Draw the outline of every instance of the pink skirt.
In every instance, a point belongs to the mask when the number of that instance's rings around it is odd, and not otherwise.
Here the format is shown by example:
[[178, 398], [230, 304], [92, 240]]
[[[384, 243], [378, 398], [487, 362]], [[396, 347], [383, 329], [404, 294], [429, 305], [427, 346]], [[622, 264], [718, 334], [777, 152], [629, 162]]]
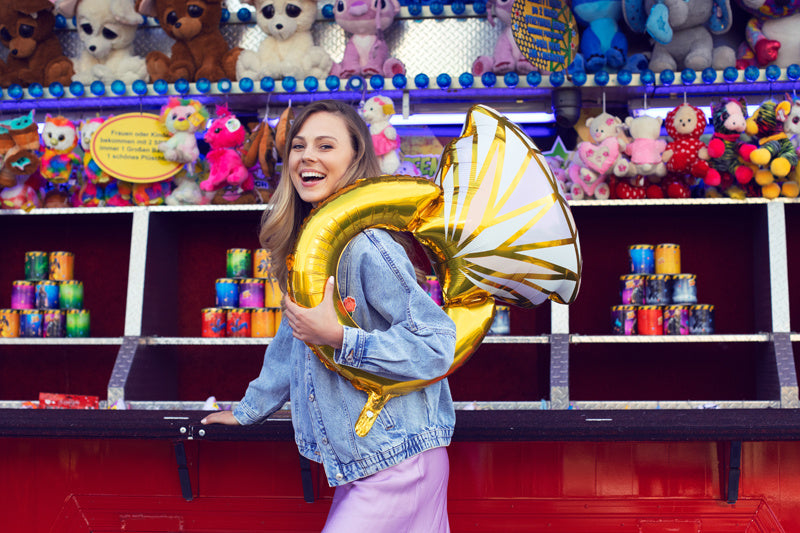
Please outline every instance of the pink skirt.
[[323, 533], [351, 533], [355, 531], [368, 531], [372, 533], [446, 533], [450, 531], [447, 512], [447, 490], [449, 474], [449, 463], [446, 448], [440, 447], [425, 451], [394, 466], [362, 479], [336, 487], [332, 504]]

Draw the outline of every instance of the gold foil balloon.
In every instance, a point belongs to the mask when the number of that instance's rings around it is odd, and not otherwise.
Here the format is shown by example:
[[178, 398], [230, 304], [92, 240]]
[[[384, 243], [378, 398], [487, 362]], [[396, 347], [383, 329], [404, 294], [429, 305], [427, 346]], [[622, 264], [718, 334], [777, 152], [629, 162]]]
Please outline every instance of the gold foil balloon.
[[[435, 182], [404, 176], [368, 178], [343, 189], [318, 206], [305, 222], [289, 262], [289, 292], [298, 304], [312, 308], [322, 301], [327, 278], [336, 274], [339, 258], [350, 240], [365, 228], [379, 228], [410, 232], [430, 251], [443, 294], [443, 309], [455, 321], [457, 338], [454, 362], [446, 374], [433, 380], [395, 381], [335, 362], [332, 346], [309, 345], [323, 363], [369, 395], [355, 427], [357, 435], [365, 436], [385, 403], [396, 396], [415, 391], [443, 378], [464, 364], [481, 342], [493, 321], [495, 298], [521, 307], [533, 307], [548, 299], [569, 304], [577, 296], [582, 266], [577, 231], [566, 201], [560, 193], [557, 181], [536, 145], [521, 129], [492, 109], [478, 104], [469, 111], [462, 135], [445, 148]], [[336, 288], [337, 312], [341, 325], [359, 327], [342, 305]]]

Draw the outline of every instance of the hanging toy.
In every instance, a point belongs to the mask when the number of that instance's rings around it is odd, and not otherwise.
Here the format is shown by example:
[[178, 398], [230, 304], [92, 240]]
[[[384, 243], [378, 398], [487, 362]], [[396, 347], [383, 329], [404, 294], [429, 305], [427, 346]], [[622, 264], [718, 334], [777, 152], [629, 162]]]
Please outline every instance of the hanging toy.
[[389, 119], [395, 112], [391, 99], [383, 96], [375, 96], [368, 99], [364, 104], [361, 111], [364, 119], [369, 125], [373, 146], [378, 157], [381, 170], [385, 175], [394, 175], [400, 166], [399, 150], [400, 142], [396, 129], [390, 124]]
[[62, 116], [53, 117], [47, 113], [41, 135], [43, 152], [41, 157], [40, 172], [43, 179], [49, 183], [45, 204], [49, 207], [68, 206], [73, 203], [79, 203], [73, 197], [80, 188], [74, 176], [74, 171], [81, 167], [82, 163], [75, 151], [79, 141], [78, 131], [74, 123], [68, 119]]
[[0, 169], [0, 208], [9, 209], [20, 209], [29, 210], [42, 205], [38, 190], [38, 184], [33, 176], [39, 166], [39, 159], [34, 151], [20, 148], [14, 141], [9, 129], [0, 126]]
[[714, 188], [719, 191], [730, 191], [735, 197], [744, 197], [743, 190], [738, 188], [735, 184], [746, 185], [751, 181], [754, 173], [752, 168], [744, 162], [750, 160], [750, 154], [756, 147], [752, 144], [743, 141], [742, 136], [745, 130], [747, 121], [747, 112], [746, 103], [743, 98], [737, 99], [726, 97], [711, 105], [712, 123], [715, 132], [708, 144], [709, 162], [709, 170], [704, 178], [705, 186]]
[[792, 103], [785, 100], [779, 103], [769, 100], [762, 103], [753, 115], [747, 120], [745, 132], [756, 140], [758, 147], [750, 153], [750, 162], [762, 167], [755, 173], [756, 183], [761, 186], [762, 195], [767, 198], [775, 198], [781, 195], [792, 198], [797, 197], [800, 192], [800, 186], [798, 182], [788, 177], [790, 173], [798, 163], [798, 155], [792, 142], [783, 130], [783, 123], [791, 111]]
[[107, 205], [112, 206], [131, 206], [131, 185], [126, 182], [117, 180], [102, 169], [93, 158], [90, 148], [93, 135], [109, 117], [94, 117], [80, 122], [79, 126], [80, 144], [83, 151], [83, 174], [82, 185], [78, 195], [78, 202], [85, 207], [94, 207]]
[[203, 191], [212, 192], [229, 186], [241, 191], [251, 191], [254, 187], [253, 178], [243, 161], [241, 149], [245, 141], [246, 131], [243, 124], [223, 105], [216, 108], [217, 117], [212, 123], [205, 134], [204, 139], [212, 147], [206, 156], [209, 166], [209, 177], [200, 183], [200, 187]]

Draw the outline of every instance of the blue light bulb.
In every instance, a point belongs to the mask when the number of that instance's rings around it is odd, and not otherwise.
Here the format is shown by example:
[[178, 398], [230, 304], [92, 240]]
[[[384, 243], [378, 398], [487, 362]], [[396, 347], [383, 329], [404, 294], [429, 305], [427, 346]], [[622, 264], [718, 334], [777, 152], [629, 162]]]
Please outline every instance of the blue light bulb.
[[556, 87], [560, 87], [564, 83], [565, 79], [564, 72], [558, 71], [551, 73], [550, 78], [550, 82], [552, 86]]
[[217, 82], [217, 87], [220, 92], [225, 93], [229, 93], [232, 89], [232, 83], [229, 79], [225, 78], [221, 79]]
[[620, 70], [617, 74], [617, 81], [620, 85], [625, 86], [629, 85], [632, 81], [632, 72], [628, 70]]
[[260, 82], [260, 87], [262, 91], [267, 92], [272, 92], [275, 87], [275, 80], [271, 77], [263, 77]]
[[[102, 96], [106, 93], [106, 88], [104, 83], [98, 80], [95, 81], [90, 84], [90, 92], [95, 96]], [[155, 87], [158, 82], [153, 86]], [[163, 81], [162, 79], [158, 81]]]
[[380, 90], [384, 87], [385, 83], [383, 76], [378, 75], [374, 75], [370, 77], [369, 83], [371, 88], [375, 90]]
[[496, 84], [497, 76], [492, 72], [484, 72], [481, 76], [481, 80], [482, 84], [486, 87], [492, 87]]
[[429, 84], [429, 77], [425, 74], [419, 74], [414, 77], [414, 82], [417, 88], [424, 89], [428, 88]]
[[687, 68], [681, 72], [681, 80], [683, 84], [693, 84], [697, 77], [696, 70]]
[[325, 81], [326, 88], [330, 91], [335, 91], [339, 90], [341, 83], [339, 76], [329, 75]]
[[57, 97], [62, 97], [65, 93], [65, 88], [60, 82], [54, 82], [49, 85], [48, 89], [51, 95]]
[[731, 83], [737, 81], [739, 75], [739, 71], [734, 67], [728, 67], [723, 70], [723, 78], [726, 82]]
[[196, 81], [195, 86], [198, 92], [204, 94], [208, 93], [211, 89], [211, 81], [206, 78], [201, 78]]
[[407, 85], [407, 77], [402, 74], [395, 74], [392, 78], [392, 83], [395, 88], [400, 89], [404, 89]]
[[459, 76], [458, 80], [460, 85], [464, 88], [471, 88], [474, 82], [474, 77], [471, 73], [465, 72]]
[[85, 93], [85, 89], [84, 85], [80, 82], [74, 81], [69, 85], [69, 90], [72, 95], [76, 97], [82, 97]]
[[146, 82], [142, 80], [136, 80], [132, 85], [132, 89], [135, 94], [142, 96], [146, 94], [148, 90]]
[[316, 92], [319, 87], [319, 82], [317, 78], [312, 76], [307, 76], [304, 80], [303, 84], [306, 91], [311, 92]]
[[189, 89], [189, 83], [186, 79], [182, 78], [175, 81], [174, 86], [175, 89], [179, 94], [184, 95], [188, 93]]
[[[153, 88], [156, 93], [160, 95], [163, 95], [167, 93], [169, 89], [169, 84], [163, 79], [157, 79], [153, 84]], [[94, 92], [95, 83], [102, 83], [100, 82], [94, 82], [92, 85], [92, 91]]]
[[446, 89], [450, 87], [452, 80], [449, 75], [445, 73], [442, 73], [437, 76], [436, 81], [437, 85], [442, 89]]
[[38, 83], [33, 83], [29, 85], [28, 90], [29, 95], [35, 98], [40, 98], [43, 96], [44, 90], [42, 85]]
[[542, 81], [542, 77], [541, 73], [537, 72], [529, 72], [526, 77], [527, 82], [531, 87], [535, 87], [539, 85]]
[[512, 71], [505, 74], [504, 77], [504, 83], [509, 87], [516, 87], [519, 82], [519, 75], [515, 72]]
[[242, 77], [238, 82], [239, 87], [242, 92], [248, 93], [253, 91], [254, 87], [254, 83], [252, 79], [248, 77]]

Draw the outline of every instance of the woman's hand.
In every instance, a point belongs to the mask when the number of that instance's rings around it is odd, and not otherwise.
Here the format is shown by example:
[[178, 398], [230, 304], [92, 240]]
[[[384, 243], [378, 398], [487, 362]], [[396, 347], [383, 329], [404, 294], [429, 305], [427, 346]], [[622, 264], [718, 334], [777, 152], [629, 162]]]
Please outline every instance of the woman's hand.
[[210, 414], [201, 420], [201, 424], [205, 425], [210, 424], [237, 425], [240, 425], [233, 415], [233, 411], [218, 411]]
[[313, 308], [305, 308], [298, 305], [287, 296], [283, 298], [284, 310], [284, 315], [292, 329], [294, 337], [304, 342], [319, 345], [326, 345], [338, 349], [342, 347], [344, 330], [338, 321], [333, 301], [334, 283], [334, 278], [330, 277], [326, 285], [323, 300], [319, 305]]

